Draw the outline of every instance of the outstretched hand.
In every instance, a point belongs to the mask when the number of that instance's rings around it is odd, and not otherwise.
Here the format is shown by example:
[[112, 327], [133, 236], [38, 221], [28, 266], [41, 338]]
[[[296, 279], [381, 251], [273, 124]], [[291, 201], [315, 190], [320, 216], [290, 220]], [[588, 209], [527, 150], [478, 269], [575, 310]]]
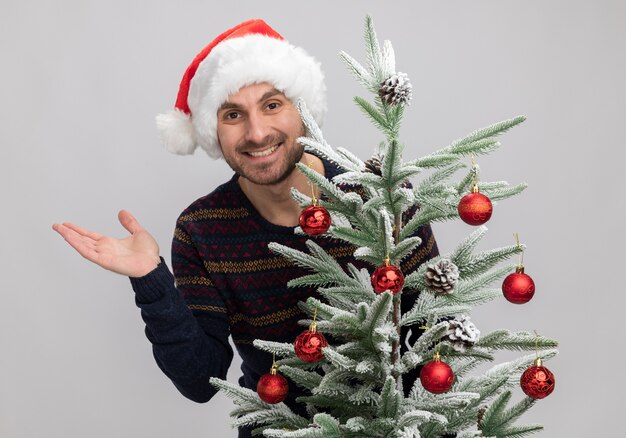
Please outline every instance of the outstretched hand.
[[132, 234], [124, 239], [117, 239], [84, 229], [71, 223], [55, 224], [51, 227], [62, 236], [75, 250], [85, 258], [105, 269], [124, 275], [132, 277], [141, 277], [154, 270], [160, 261], [158, 244], [154, 239], [129, 212], [123, 210], [118, 213], [118, 218], [123, 227]]

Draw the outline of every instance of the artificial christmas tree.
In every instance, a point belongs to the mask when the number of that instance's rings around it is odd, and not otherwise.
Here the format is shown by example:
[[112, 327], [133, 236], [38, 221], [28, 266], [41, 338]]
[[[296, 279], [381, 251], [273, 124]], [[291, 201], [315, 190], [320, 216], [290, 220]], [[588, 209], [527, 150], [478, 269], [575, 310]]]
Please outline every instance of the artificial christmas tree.
[[[394, 52], [388, 40], [380, 48], [371, 20], [368, 16], [365, 35], [368, 63], [366, 68], [344, 52], [341, 56], [353, 74], [373, 94], [374, 104], [358, 96], [355, 101], [386, 138], [373, 158], [365, 162], [344, 149], [331, 149], [302, 101], [298, 104], [308, 136], [300, 140], [309, 151], [334, 162], [345, 170], [330, 181], [301, 163], [298, 167], [322, 193], [321, 205], [334, 220], [322, 237], [305, 226], [301, 229], [311, 236], [305, 252], [272, 243], [269, 248], [295, 263], [310, 269], [312, 274], [290, 281], [289, 287], [315, 286], [319, 295], [302, 303], [302, 310], [317, 317], [315, 327], [329, 336], [329, 345], [313, 350], [312, 360], [301, 360], [302, 344], [255, 341], [256, 347], [281, 357], [280, 372], [309, 394], [297, 398], [307, 409], [296, 414], [285, 405], [264, 403], [254, 392], [215, 378], [210, 381], [233, 398], [238, 407], [233, 413], [235, 426], [252, 426], [266, 437], [403, 437], [440, 437], [455, 433], [458, 438], [522, 436], [542, 428], [537, 425], [519, 426], [512, 423], [536, 401], [529, 397], [510, 408], [511, 389], [532, 360], [531, 355], [497, 365], [481, 375], [468, 374], [481, 363], [493, 360], [496, 350], [542, 350], [545, 361], [556, 355], [556, 341], [529, 333], [500, 330], [482, 335], [467, 316], [473, 307], [503, 296], [500, 289], [487, 288], [515, 268], [498, 264], [524, 249], [520, 244], [476, 253], [472, 252], [487, 230], [480, 225], [452, 251], [406, 272], [400, 271], [401, 262], [422, 243], [415, 231], [432, 222], [459, 218], [461, 200], [476, 184], [479, 169], [475, 164], [458, 183], [449, 181], [469, 154], [488, 154], [500, 145], [495, 137], [525, 120], [521, 116], [486, 127], [422, 158], [404, 162], [398, 129], [413, 91], [407, 75], [396, 72]], [[369, 269], [340, 265], [314, 241], [327, 236], [354, 244], [354, 258], [369, 265]], [[510, 187], [504, 182], [481, 182], [481, 194], [492, 203], [523, 191], [525, 184]], [[400, 347], [400, 327], [422, 328], [425, 332], [404, 352]], [[311, 205], [310, 198], [294, 190], [293, 197], [305, 208]], [[402, 303], [413, 296], [412, 309], [401, 314]], [[433, 172], [413, 186], [407, 182], [429, 171]], [[422, 378], [413, 381], [408, 378], [422, 366]], [[347, 185], [359, 188], [356, 192], [339, 189]]]

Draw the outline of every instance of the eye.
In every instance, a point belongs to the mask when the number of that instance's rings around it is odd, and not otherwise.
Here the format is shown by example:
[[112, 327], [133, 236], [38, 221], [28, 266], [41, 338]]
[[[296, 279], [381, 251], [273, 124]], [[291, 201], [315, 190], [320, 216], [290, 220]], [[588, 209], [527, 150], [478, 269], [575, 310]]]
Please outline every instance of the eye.
[[267, 109], [272, 110], [278, 109], [280, 105], [279, 102], [271, 102], [267, 104]]
[[227, 112], [224, 116], [225, 119], [232, 120], [236, 119], [240, 117], [240, 115], [239, 113], [234, 111], [229, 111], [231, 112]]

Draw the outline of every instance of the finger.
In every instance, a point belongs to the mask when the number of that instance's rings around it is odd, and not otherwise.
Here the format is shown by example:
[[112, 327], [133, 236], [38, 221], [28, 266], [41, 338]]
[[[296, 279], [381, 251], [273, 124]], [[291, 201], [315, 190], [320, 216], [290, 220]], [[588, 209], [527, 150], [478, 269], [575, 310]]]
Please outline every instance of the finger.
[[121, 210], [118, 214], [118, 219], [124, 228], [132, 234], [134, 234], [143, 229], [139, 223], [131, 213], [125, 210]]
[[62, 235], [66, 242], [76, 250], [80, 255], [93, 262], [97, 262], [99, 255], [96, 250], [95, 242], [91, 238], [83, 236], [75, 231], [63, 225], [59, 225], [54, 229]]
[[54, 224], [53, 229], [58, 233], [66, 240], [70, 238], [74, 240], [78, 239], [82, 239], [86, 243], [93, 245], [95, 245], [96, 240], [90, 237], [81, 234], [75, 230], [69, 227], [64, 224]]
[[99, 240], [103, 236], [101, 234], [85, 229], [77, 225], [70, 223], [65, 222], [61, 225], [69, 229], [74, 231], [82, 236], [84, 236], [95, 240]]

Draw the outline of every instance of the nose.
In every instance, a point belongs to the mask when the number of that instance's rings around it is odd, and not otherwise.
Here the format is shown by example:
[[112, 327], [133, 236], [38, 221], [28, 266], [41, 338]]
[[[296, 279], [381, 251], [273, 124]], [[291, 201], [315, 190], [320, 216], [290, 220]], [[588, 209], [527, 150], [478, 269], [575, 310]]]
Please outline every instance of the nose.
[[262, 144], [265, 139], [269, 136], [270, 130], [267, 121], [261, 113], [255, 111], [248, 114], [246, 137], [246, 141], [258, 144]]

